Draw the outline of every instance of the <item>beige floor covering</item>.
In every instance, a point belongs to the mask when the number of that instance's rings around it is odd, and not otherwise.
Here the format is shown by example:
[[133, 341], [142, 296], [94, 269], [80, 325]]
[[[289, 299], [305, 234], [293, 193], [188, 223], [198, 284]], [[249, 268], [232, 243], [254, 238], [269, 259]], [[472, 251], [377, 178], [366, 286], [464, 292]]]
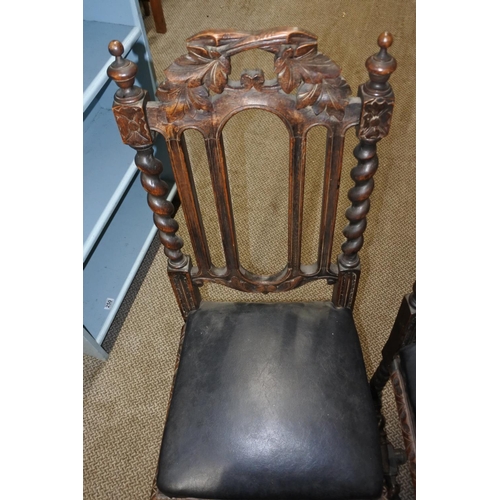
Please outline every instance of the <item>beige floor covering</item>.
[[[151, 16], [145, 20], [158, 79], [163, 68], [185, 51], [184, 39], [202, 29], [231, 27], [246, 30], [288, 25], [302, 27], [318, 35], [320, 50], [339, 63], [355, 94], [359, 84], [367, 79], [364, 60], [375, 51], [378, 33], [388, 29], [396, 38], [391, 52], [398, 60], [398, 68], [391, 80], [397, 98], [391, 133], [379, 146], [380, 166], [375, 178], [376, 186], [369, 215], [364, 247], [361, 254], [363, 272], [354, 313], [364, 353], [368, 376], [375, 370], [403, 295], [410, 290], [416, 274], [415, 252], [415, 1], [377, 0], [322, 1], [312, 0], [305, 2], [268, 0], [218, 1], [163, 0], [168, 32], [163, 35], [155, 33]], [[105, 341], [105, 347], [113, 345], [109, 360], [105, 363], [84, 356], [84, 498], [88, 500], [119, 499], [147, 499], [155, 470], [180, 330], [183, 323], [167, 280], [165, 259], [156, 237], [130, 289]], [[270, 273], [281, 269], [286, 259], [286, 173], [287, 157], [285, 131], [278, 119], [261, 111], [251, 111], [235, 117], [228, 123], [225, 137], [232, 194], [235, 200], [235, 216], [242, 261], [252, 271]], [[318, 238], [319, 197], [314, 194], [321, 191], [324, 134], [318, 128], [309, 139], [310, 155], [307, 162], [304, 248], [303, 259], [312, 262]], [[199, 138], [193, 132], [188, 138], [200, 198], [205, 201], [204, 218], [210, 241], [214, 244], [213, 259], [220, 263], [222, 256], [210, 185], [206, 181], [206, 163], [201, 154]], [[221, 287], [202, 288], [204, 299], [216, 300], [329, 300], [332, 288], [323, 283], [314, 283], [284, 295], [248, 295]], [[346, 193], [352, 183], [347, 171], [356, 163], [350, 154], [356, 142], [353, 132], [347, 137], [334, 255], [339, 252], [342, 236], [340, 230], [345, 224], [344, 211], [348, 204]], [[267, 76], [272, 73], [272, 59], [264, 52], [242, 54], [233, 59], [233, 78], [237, 78], [242, 68], [263, 66]], [[392, 394], [389, 388], [383, 393], [388, 432], [394, 444], [402, 445]], [[415, 498], [406, 466], [401, 473], [402, 499]], [[178, 216], [186, 253], [190, 253], [190, 246], [181, 211]], [[253, 117], [259, 119], [258, 127], [250, 123]], [[277, 138], [269, 141], [271, 132]]]

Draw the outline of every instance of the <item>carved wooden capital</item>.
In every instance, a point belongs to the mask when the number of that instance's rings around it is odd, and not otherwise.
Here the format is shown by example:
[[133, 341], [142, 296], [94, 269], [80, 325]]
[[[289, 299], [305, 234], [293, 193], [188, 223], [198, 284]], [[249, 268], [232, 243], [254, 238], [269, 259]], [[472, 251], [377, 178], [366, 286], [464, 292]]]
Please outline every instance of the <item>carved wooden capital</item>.
[[384, 137], [388, 134], [394, 106], [394, 95], [391, 86], [388, 82], [391, 75], [397, 68], [397, 63], [393, 56], [387, 52], [393, 41], [393, 36], [388, 32], [384, 32], [378, 37], [379, 52], [369, 57], [366, 62], [366, 66], [369, 74], [369, 81], [360, 86], [358, 94], [362, 101], [362, 108], [360, 124], [358, 128], [358, 137], [365, 141], [376, 142]]
[[366, 95], [362, 90], [360, 94], [362, 98], [362, 106], [361, 119], [358, 131], [358, 138], [368, 141], [378, 141], [388, 135], [394, 106], [394, 98], [392, 94], [386, 97], [373, 97]]
[[145, 110], [145, 104], [147, 100], [147, 94], [142, 99], [132, 104], [120, 104], [115, 101], [112, 109], [123, 141], [126, 144], [133, 147], [137, 147], [151, 145], [153, 141], [151, 133], [147, 122]]
[[165, 81], [158, 87], [157, 97], [167, 105], [167, 114], [174, 120], [181, 118], [186, 114], [194, 115], [212, 110], [212, 97], [209, 92], [220, 94], [229, 85], [228, 78], [231, 71], [230, 57], [245, 50], [260, 49], [276, 54], [274, 69], [278, 79], [266, 86], [260, 69], [258, 74], [243, 73], [241, 83], [244, 89], [280, 88], [288, 94], [297, 89], [296, 104], [298, 110], [310, 106], [316, 115], [324, 111], [341, 119], [352, 90], [340, 74], [341, 70], [339, 66], [317, 50], [317, 38], [310, 33], [295, 27], [255, 32], [215, 31], [206, 31], [189, 38], [187, 43], [188, 54], [181, 56], [165, 70]]

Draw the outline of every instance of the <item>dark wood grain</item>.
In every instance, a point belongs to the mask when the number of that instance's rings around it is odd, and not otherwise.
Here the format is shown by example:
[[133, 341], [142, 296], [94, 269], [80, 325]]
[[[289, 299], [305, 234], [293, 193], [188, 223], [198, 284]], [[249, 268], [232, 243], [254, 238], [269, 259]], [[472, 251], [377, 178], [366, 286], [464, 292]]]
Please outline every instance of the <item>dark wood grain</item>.
[[370, 381], [370, 386], [375, 403], [380, 409], [382, 391], [390, 377], [390, 369], [392, 361], [402, 347], [409, 344], [416, 342], [416, 283], [414, 283], [412, 293], [405, 295], [403, 298], [392, 329], [388, 339], [382, 351], [382, 359]]
[[[316, 115], [325, 110], [341, 118], [350, 93], [350, 88], [340, 74], [340, 67], [323, 54], [317, 51], [317, 40], [314, 34], [295, 28], [286, 28], [279, 30], [266, 30], [255, 32], [217, 31], [204, 31], [187, 40], [188, 53], [179, 58], [165, 70], [166, 79], [160, 86], [157, 94], [160, 100], [169, 104], [168, 114], [173, 118], [181, 118], [187, 113], [193, 115], [198, 111], [208, 112], [213, 109], [213, 103], [209, 91], [220, 95], [229, 83], [228, 76], [231, 70], [230, 57], [249, 49], [261, 49], [275, 54], [275, 71], [277, 75], [277, 81], [282, 90], [288, 94], [297, 89], [297, 109], [311, 106]], [[264, 85], [263, 76], [258, 69], [256, 73], [249, 73], [247, 69], [240, 79], [240, 85], [247, 90], [254, 87], [260, 90]]]
[[171, 163], [178, 165], [176, 179], [177, 187], [192, 245], [196, 261], [198, 266], [203, 272], [207, 272], [211, 268], [210, 254], [195, 187], [190, 161], [184, 138], [182, 135], [178, 140], [171, 139], [167, 141], [168, 150]]
[[[385, 427], [385, 420], [382, 414], [382, 392], [389, 379], [391, 379], [394, 391], [399, 418], [405, 445], [405, 453], [404, 457], [408, 460], [414, 486], [416, 485], [416, 437], [414, 420], [408, 394], [402, 373], [398, 353], [402, 347], [416, 342], [416, 283], [414, 283], [412, 293], [404, 296], [389, 337], [382, 351], [382, 360], [370, 381], [370, 388], [377, 412], [379, 416], [379, 429], [382, 443], [386, 445], [382, 449], [382, 453], [388, 455], [383, 463], [391, 465], [391, 459], [390, 454], [392, 447], [387, 438]], [[386, 479], [386, 484], [392, 485], [395, 489], [399, 488], [394, 480], [397, 474], [398, 459], [393, 456], [392, 461], [394, 465], [390, 466], [385, 473]]]
[[[201, 32], [187, 40], [187, 53], [174, 61], [165, 71], [165, 79], [157, 89], [158, 101], [149, 101], [145, 92], [133, 86], [134, 64], [122, 59], [116, 41], [109, 45], [117, 60], [110, 66], [110, 76], [121, 86], [115, 98], [115, 115], [125, 143], [145, 151], [151, 143], [152, 131], [160, 133], [166, 140], [196, 262], [190, 269], [190, 281], [172, 277], [183, 312], [197, 302], [192, 286], [212, 282], [249, 292], [277, 292], [290, 290], [316, 279], [326, 279], [335, 286], [333, 301], [339, 307], [353, 307], [360, 273], [359, 257], [373, 183], [372, 177], [377, 167], [376, 142], [388, 133], [394, 96], [387, 81], [395, 66], [395, 61], [386, 51], [392, 40], [385, 33], [379, 37], [380, 52], [367, 60], [370, 81], [360, 87], [358, 98], [350, 96], [350, 88], [343, 78], [339, 66], [318, 50], [316, 36], [297, 27], [253, 32], [225, 31], [216, 30]], [[272, 275], [257, 275], [244, 268], [240, 262], [222, 130], [230, 118], [240, 111], [253, 108], [271, 111], [283, 121], [289, 131], [288, 240], [288, 255], [286, 267]], [[327, 128], [327, 151], [325, 160], [319, 245], [316, 264], [302, 265], [301, 253], [307, 132], [317, 124]], [[190, 128], [199, 131], [204, 138], [225, 258], [224, 267], [213, 266], [183, 133]], [[350, 173], [356, 185], [348, 192], [351, 205], [346, 214], [350, 224], [343, 230], [346, 240], [336, 264], [331, 260], [345, 132], [352, 126], [357, 126], [360, 143], [354, 152], [359, 164]], [[250, 49], [260, 49], [274, 54], [276, 79], [265, 81], [262, 69], [247, 69], [235, 80], [230, 78], [232, 56]], [[178, 251], [170, 228], [169, 238], [163, 237], [164, 244], [172, 246], [169, 251]], [[172, 253], [169, 268], [178, 269], [187, 263], [185, 257], [181, 266]], [[188, 292], [189, 300], [179, 291], [183, 290]]]
[[[119, 85], [114, 104], [115, 116], [124, 142], [137, 150], [136, 160], [166, 255], [170, 280], [184, 318], [200, 304], [199, 286], [211, 282], [248, 292], [265, 293], [287, 291], [317, 279], [325, 279], [334, 286], [333, 302], [339, 307], [353, 308], [360, 272], [359, 252], [362, 246], [370, 195], [373, 189], [373, 176], [377, 168], [376, 143], [388, 134], [395, 97], [387, 80], [396, 67], [396, 62], [387, 52], [393, 37], [385, 32], [378, 39], [380, 51], [366, 61], [370, 80], [359, 88], [357, 97], [351, 96], [351, 89], [342, 76], [340, 66], [318, 51], [316, 36], [304, 30], [290, 27], [252, 32], [229, 30], [212, 30], [200, 32], [187, 40], [187, 53], [174, 61], [165, 71], [165, 79], [157, 89], [158, 101], [149, 101], [146, 93], [134, 85], [136, 66], [122, 58], [123, 46], [114, 40], [109, 47], [116, 59], [109, 69], [109, 74]], [[223, 128], [231, 117], [245, 109], [260, 109], [271, 112], [280, 118], [289, 132], [288, 230], [287, 265], [274, 275], [257, 275], [244, 268], [240, 262], [224, 146]], [[317, 125], [326, 127], [327, 138], [321, 206], [320, 234], [316, 264], [303, 265], [301, 257], [305, 172], [308, 130]], [[224, 267], [215, 267], [211, 259], [184, 134], [189, 129], [196, 129], [204, 138], [225, 258]], [[345, 133], [351, 127], [356, 127], [359, 142], [354, 154], [359, 163], [352, 169], [351, 176], [355, 184], [348, 194], [351, 205], [346, 214], [349, 224], [344, 230], [346, 239], [336, 263], [331, 261]], [[166, 198], [169, 188], [160, 178], [162, 165], [153, 155], [152, 140], [156, 132], [165, 138], [197, 265], [193, 266], [189, 257], [182, 253], [183, 242], [177, 234], [177, 223], [172, 219], [173, 208]], [[275, 78], [266, 81], [262, 69], [245, 69], [241, 75], [231, 78], [231, 56], [253, 48], [273, 53]], [[398, 499], [398, 490], [388, 469], [382, 498]], [[169, 498], [157, 490], [155, 482], [151, 498], [157, 500]], [[386, 446], [386, 459], [392, 448]]]
[[395, 396], [397, 410], [405, 446], [406, 457], [407, 457], [413, 485], [416, 489], [416, 436], [415, 419], [409, 397], [408, 391], [406, 387], [406, 383], [403, 375], [400, 361], [397, 355], [393, 362], [390, 372], [390, 376]]
[[147, 92], [134, 85], [135, 78], [137, 71], [137, 66], [121, 57], [124, 50], [123, 45], [117, 41], [112, 41], [109, 45], [109, 51], [116, 59], [108, 69], [108, 75], [117, 83], [120, 88], [115, 94], [113, 111], [124, 143], [129, 145], [137, 151], [135, 158], [135, 164], [141, 172], [141, 184], [148, 194], [147, 201], [153, 213], [153, 220], [159, 231], [159, 236], [168, 260], [168, 271], [179, 306], [184, 317], [188, 315], [189, 311], [198, 307], [200, 300], [199, 290], [193, 285], [191, 277], [191, 261], [189, 257], [182, 253], [183, 241], [177, 234], [178, 224], [173, 217], [174, 206], [167, 198], [170, 189], [166, 182], [160, 178], [163, 170], [163, 164], [154, 156], [153, 147], [153, 138], [146, 114], [146, 106], [148, 98]]
[[396, 61], [386, 50], [392, 45], [393, 39], [391, 33], [385, 32], [378, 37], [379, 52], [367, 59], [366, 64], [370, 79], [363, 85], [359, 87], [358, 95], [361, 99], [362, 105], [360, 122], [357, 128], [357, 135], [360, 141], [354, 150], [354, 155], [358, 162], [351, 172], [351, 176], [355, 183], [354, 187], [349, 191], [348, 196], [352, 204], [346, 211], [346, 217], [349, 222], [343, 232], [347, 239], [342, 246], [342, 252], [338, 258], [339, 278], [334, 290], [333, 301], [340, 307], [353, 308], [356, 295], [360, 270], [360, 260], [358, 254], [363, 244], [363, 236], [367, 223], [366, 217], [370, 207], [370, 197], [374, 186], [373, 177], [378, 167], [378, 159], [376, 151], [376, 143], [388, 134], [394, 102], [394, 94], [388, 81], [390, 76], [395, 70], [397, 65]]
[[149, 0], [151, 6], [151, 10], [153, 15], [155, 27], [156, 32], [162, 34], [166, 33], [167, 31], [164, 15], [162, 7], [162, 0]]
[[[188, 168], [187, 163], [177, 152], [184, 131], [193, 128], [201, 132], [205, 141], [226, 263], [223, 268], [217, 268], [199, 258], [201, 240], [205, 244], [203, 236], [193, 236], [195, 232], [189, 229], [197, 260], [205, 263], [193, 269], [193, 281], [200, 285], [206, 282], [214, 282], [244, 291], [268, 293], [288, 290], [316, 279], [336, 280], [337, 272], [336, 266], [331, 264], [331, 256], [344, 135], [347, 129], [358, 124], [361, 110], [360, 98], [349, 97], [350, 89], [341, 75], [339, 66], [317, 50], [317, 41], [314, 35], [296, 28], [287, 28], [276, 31], [246, 32], [203, 32], [188, 39], [188, 54], [177, 59], [165, 72], [166, 79], [159, 87], [157, 94], [161, 102], [149, 102], [147, 109], [149, 126], [164, 136], [170, 145], [174, 175], [178, 184], [181, 200]], [[289, 192], [288, 215], [288, 255], [286, 267], [276, 274], [268, 276], [256, 275], [245, 269], [240, 264], [224, 147], [222, 130], [227, 121], [239, 111], [250, 108], [264, 109], [277, 115], [286, 124], [290, 138]], [[326, 187], [323, 195], [322, 228], [317, 264], [305, 267], [301, 265], [301, 246], [304, 192], [305, 143], [308, 130], [319, 123], [327, 128], [329, 145], [325, 166]], [[266, 82], [261, 69], [244, 70], [239, 80], [230, 80], [231, 56], [246, 50], [258, 48], [274, 53], [276, 78]], [[188, 218], [202, 218], [189, 199], [184, 209]]]

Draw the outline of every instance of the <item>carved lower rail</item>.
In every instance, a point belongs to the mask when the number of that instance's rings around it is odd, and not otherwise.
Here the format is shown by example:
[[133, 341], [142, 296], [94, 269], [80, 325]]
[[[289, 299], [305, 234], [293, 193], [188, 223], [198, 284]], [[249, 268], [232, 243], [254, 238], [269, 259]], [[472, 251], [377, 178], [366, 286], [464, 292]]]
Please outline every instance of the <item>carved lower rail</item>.
[[331, 266], [329, 272], [325, 273], [317, 266], [316, 274], [298, 274], [290, 267], [284, 269], [283, 271], [272, 276], [263, 276], [253, 274], [241, 267], [237, 270], [231, 270], [228, 268], [211, 269], [208, 273], [199, 274], [197, 268], [192, 268], [192, 280], [195, 285], [201, 286], [206, 282], [211, 282], [246, 292], [255, 293], [274, 293], [287, 291], [306, 284], [316, 280], [327, 278], [332, 285], [337, 279], [337, 272], [335, 266]]

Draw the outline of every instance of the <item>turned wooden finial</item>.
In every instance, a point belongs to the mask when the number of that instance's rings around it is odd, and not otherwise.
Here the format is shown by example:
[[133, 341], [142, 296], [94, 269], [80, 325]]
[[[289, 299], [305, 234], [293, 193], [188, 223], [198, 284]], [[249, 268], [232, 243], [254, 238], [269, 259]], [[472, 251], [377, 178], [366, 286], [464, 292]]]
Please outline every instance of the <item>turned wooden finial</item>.
[[393, 42], [393, 38], [392, 34], [386, 31], [379, 35], [377, 42], [381, 50], [379, 54], [379, 58], [381, 58], [380, 55], [383, 52], [386, 56], [387, 54], [387, 49], [391, 46]]
[[121, 42], [117, 40], [114, 40], [109, 43], [108, 48], [111, 55], [115, 56], [115, 60], [108, 68], [107, 73], [110, 78], [113, 79], [120, 88], [115, 95], [116, 100], [124, 102], [133, 102], [139, 100], [143, 95], [143, 90], [136, 86], [134, 86], [135, 77], [137, 73], [137, 65], [129, 60], [122, 58], [124, 48]]
[[370, 81], [365, 86], [368, 91], [374, 95], [390, 90], [390, 86], [387, 83], [391, 74], [396, 70], [397, 62], [387, 51], [393, 42], [393, 38], [392, 34], [386, 31], [379, 35], [377, 42], [380, 48], [379, 52], [369, 57], [366, 62], [366, 68], [368, 69]]

